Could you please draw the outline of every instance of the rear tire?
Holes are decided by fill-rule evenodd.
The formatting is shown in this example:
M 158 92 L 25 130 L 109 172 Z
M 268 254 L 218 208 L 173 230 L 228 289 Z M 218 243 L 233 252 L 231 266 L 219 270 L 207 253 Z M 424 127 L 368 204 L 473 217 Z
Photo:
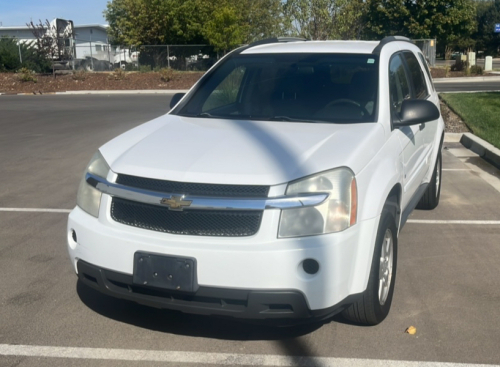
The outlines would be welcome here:
M 361 325 L 376 325 L 383 321 L 389 313 L 393 296 L 397 264 L 397 230 L 394 217 L 389 210 L 384 209 L 381 218 L 377 234 L 376 241 L 367 288 L 359 299 L 348 308 L 342 312 L 342 316 L 346 319 L 354 323 Z
M 434 209 L 438 206 L 440 198 L 442 170 L 442 162 L 441 151 L 439 151 L 431 180 L 424 194 L 417 205 L 415 209 L 430 210 Z

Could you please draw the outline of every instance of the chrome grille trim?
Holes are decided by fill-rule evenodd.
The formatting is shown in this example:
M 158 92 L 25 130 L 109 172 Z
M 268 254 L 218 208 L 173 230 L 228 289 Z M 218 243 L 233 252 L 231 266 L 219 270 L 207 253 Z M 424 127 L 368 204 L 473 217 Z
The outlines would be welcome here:
M 328 193 L 305 193 L 296 195 L 265 198 L 231 198 L 215 197 L 183 196 L 183 199 L 192 202 L 188 210 L 192 209 L 205 210 L 254 210 L 277 209 L 288 209 L 306 207 L 319 205 L 327 199 Z M 110 182 L 103 178 L 86 172 L 85 180 L 91 186 L 104 193 L 112 196 L 139 202 L 149 204 L 165 207 L 161 202 L 164 198 L 168 198 L 180 193 L 165 193 L 140 189 Z

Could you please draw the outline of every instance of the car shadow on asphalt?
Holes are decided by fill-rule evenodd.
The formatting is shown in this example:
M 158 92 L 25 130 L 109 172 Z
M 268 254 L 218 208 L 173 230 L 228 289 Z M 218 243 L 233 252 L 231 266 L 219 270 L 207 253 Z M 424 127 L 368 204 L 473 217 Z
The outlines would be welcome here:
M 320 328 L 324 323 L 318 322 L 305 324 L 284 326 L 275 326 L 241 321 L 230 318 L 185 314 L 181 312 L 154 308 L 138 304 L 130 301 L 118 299 L 105 295 L 84 284 L 78 280 L 76 286 L 77 293 L 82 302 L 91 310 L 103 316 L 120 322 L 155 331 L 185 336 L 202 337 L 236 341 L 253 340 L 278 340 L 291 339 L 306 335 Z M 304 355 L 304 351 L 296 346 L 289 351 L 295 355 Z

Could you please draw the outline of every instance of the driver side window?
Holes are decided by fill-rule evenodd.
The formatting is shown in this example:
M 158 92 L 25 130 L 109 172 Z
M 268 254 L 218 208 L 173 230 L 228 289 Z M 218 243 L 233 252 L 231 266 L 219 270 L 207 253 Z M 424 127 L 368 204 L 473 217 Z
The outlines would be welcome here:
M 399 54 L 392 57 L 389 67 L 389 82 L 390 92 L 391 106 L 395 112 L 400 113 L 403 101 L 411 98 L 410 88 L 405 69 L 403 62 Z

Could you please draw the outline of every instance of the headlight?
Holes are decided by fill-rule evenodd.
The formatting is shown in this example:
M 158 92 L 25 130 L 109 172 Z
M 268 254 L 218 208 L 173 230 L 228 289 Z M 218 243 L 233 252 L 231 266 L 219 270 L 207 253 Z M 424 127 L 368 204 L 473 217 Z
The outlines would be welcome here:
M 346 168 L 340 168 L 324 172 L 290 183 L 287 188 L 286 195 L 304 193 L 323 192 L 329 194 L 328 198 L 319 206 L 294 209 L 283 209 L 281 215 L 279 229 L 279 237 L 294 237 L 323 234 L 342 231 L 355 224 L 357 215 L 357 191 L 356 180 L 352 172 Z
M 88 172 L 101 177 L 106 178 L 110 169 L 108 165 L 98 150 L 94 155 L 90 161 L 80 183 L 77 196 L 77 205 L 82 209 L 94 217 L 98 217 L 101 198 L 101 192 L 89 185 L 85 179 L 86 173 Z

